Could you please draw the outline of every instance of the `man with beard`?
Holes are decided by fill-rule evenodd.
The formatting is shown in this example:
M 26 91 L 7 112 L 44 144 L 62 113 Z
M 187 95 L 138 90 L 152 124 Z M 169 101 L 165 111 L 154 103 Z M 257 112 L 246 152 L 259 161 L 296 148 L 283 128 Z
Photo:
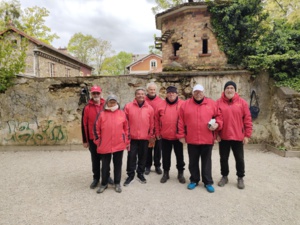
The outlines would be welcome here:
M 162 174 L 161 165 L 161 163 L 162 143 L 160 139 L 155 140 L 155 139 L 151 140 L 150 140 L 147 153 L 147 158 L 145 171 L 145 175 L 149 174 L 151 170 L 152 163 L 154 163 L 155 168 L 155 172 L 158 174 Z M 148 83 L 146 87 L 147 93 L 145 100 L 147 103 L 151 105 L 154 111 L 154 113 L 159 104 L 163 102 L 163 100 L 156 94 L 157 92 L 157 85 L 153 82 L 149 83 Z
M 232 150 L 236 164 L 237 186 L 240 190 L 245 188 L 243 177 L 245 176 L 244 149 L 244 145 L 247 144 L 252 133 L 252 122 L 251 115 L 248 104 L 245 100 L 240 97 L 236 91 L 236 83 L 232 81 L 228 81 L 225 85 L 221 98 L 217 100 L 217 106 L 221 109 L 224 122 L 223 127 L 218 133 L 217 139 L 219 142 L 219 149 L 220 159 L 221 173 L 222 177 L 220 181 L 218 182 L 218 186 L 223 187 L 228 181 L 229 168 L 228 161 L 231 148 Z

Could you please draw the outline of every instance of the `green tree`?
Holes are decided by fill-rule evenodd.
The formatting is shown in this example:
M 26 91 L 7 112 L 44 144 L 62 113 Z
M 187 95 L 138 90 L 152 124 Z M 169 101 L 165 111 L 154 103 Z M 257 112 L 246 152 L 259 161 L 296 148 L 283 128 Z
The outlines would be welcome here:
M 59 37 L 56 33 L 51 34 L 51 28 L 47 27 L 45 24 L 45 18 L 49 16 L 49 12 L 46 8 L 34 6 L 34 7 L 25 9 L 23 14 L 22 15 L 22 25 L 21 27 L 23 31 L 27 34 L 40 40 L 46 43 L 46 44 L 50 44 L 53 40 L 59 38 Z
M 26 65 L 25 63 L 27 43 L 27 40 L 23 39 L 21 43 L 17 43 L 11 40 L 9 36 L 7 34 L 3 34 L 0 38 L 0 92 L 4 92 L 7 88 L 13 85 L 13 80 L 16 76 L 16 74 L 20 74 L 19 73 L 24 71 Z
M 101 75 L 121 75 L 126 73 L 126 66 L 132 62 L 132 54 L 121 51 L 116 55 L 105 59 L 102 65 Z
M 93 54 L 92 61 L 91 59 L 92 64 L 95 68 L 94 74 L 96 75 L 100 75 L 101 73 L 102 67 L 103 61 L 104 63 L 105 58 L 109 57 L 110 55 L 114 53 L 114 52 L 112 49 L 111 43 L 109 41 L 103 40 L 100 38 L 98 38 L 97 41 L 97 45 L 94 47 L 93 52 L 94 52 Z
M 265 21 L 268 15 L 263 10 L 263 5 L 261 0 L 234 0 L 226 2 L 209 2 L 208 5 L 209 5 L 208 9 L 211 14 L 211 22 L 216 34 L 220 48 L 224 51 L 228 58 L 228 64 L 241 65 L 247 56 L 256 54 L 256 44 L 265 32 L 265 28 L 262 26 L 262 22 Z
M 13 0 L 9 1 L 1 1 L 0 4 L 0 31 L 4 30 L 6 29 L 8 24 L 12 23 L 13 24 L 19 25 L 20 24 L 19 19 L 21 15 L 21 6 L 19 1 L 17 0 Z
M 68 51 L 77 58 L 84 63 L 88 64 L 92 60 L 94 52 L 94 48 L 97 46 L 98 42 L 96 38 L 95 38 L 91 35 L 85 35 L 80 32 L 74 34 L 69 41 L 68 46 Z

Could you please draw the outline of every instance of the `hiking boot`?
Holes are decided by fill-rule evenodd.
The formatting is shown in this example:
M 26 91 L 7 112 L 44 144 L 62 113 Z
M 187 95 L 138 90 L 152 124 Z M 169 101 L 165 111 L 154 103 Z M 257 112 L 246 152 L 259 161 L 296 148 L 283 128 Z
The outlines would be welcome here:
M 179 182 L 183 184 L 186 183 L 185 176 L 184 178 L 183 171 L 179 171 L 178 174 L 177 179 L 178 177 Z
M 213 186 L 210 184 L 206 184 L 208 185 L 205 185 L 206 190 L 210 193 L 213 193 L 215 191 Z
M 129 176 L 129 178 L 128 176 L 123 185 L 126 186 L 127 186 L 134 181 L 134 177 L 133 176 Z
M 193 190 L 197 185 L 198 187 L 198 183 L 196 183 L 190 182 L 192 183 L 188 184 L 187 188 L 190 190 Z
M 144 184 L 148 183 L 147 182 L 143 174 L 138 174 L 137 177 L 140 182 L 140 183 Z
M 97 193 L 103 193 L 107 187 L 107 185 L 103 186 L 102 184 L 99 189 L 98 188 Z
M 95 189 L 97 186 L 99 182 L 99 180 L 93 180 L 93 181 L 90 186 L 91 189 Z
M 110 177 L 109 176 L 108 182 L 110 185 L 114 185 L 114 180 Z
M 218 183 L 218 186 L 222 187 L 226 185 L 225 184 L 229 183 L 228 182 L 228 177 L 227 176 L 223 176 Z
M 155 170 L 157 174 L 162 174 L 162 171 L 160 167 L 156 167 Z
M 122 191 L 120 184 L 115 184 L 115 190 L 117 193 L 121 193 Z
M 244 189 L 245 188 L 244 181 L 242 177 L 238 177 L 237 182 L 237 187 L 240 189 Z
M 150 168 L 146 167 L 145 170 L 145 175 L 149 175 L 150 173 Z
M 169 178 L 169 171 L 164 171 L 164 173 L 160 181 L 162 183 L 166 183 Z

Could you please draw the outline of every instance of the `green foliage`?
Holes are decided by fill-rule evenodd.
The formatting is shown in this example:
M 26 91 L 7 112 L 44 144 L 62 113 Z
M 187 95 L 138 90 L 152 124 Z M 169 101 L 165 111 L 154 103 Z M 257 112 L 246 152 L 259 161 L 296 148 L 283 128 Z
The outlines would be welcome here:
M 0 4 L 0 31 L 6 29 L 7 25 L 10 23 L 12 23 L 16 25 L 20 25 L 19 19 L 21 15 L 21 6 L 19 1 L 17 0 L 12 0 L 10 1 L 1 1 Z
M 101 74 L 102 75 L 120 75 L 125 74 L 126 68 L 126 66 L 130 64 L 132 61 L 132 55 L 131 53 L 121 52 L 114 56 L 113 57 L 109 57 L 105 59 L 102 65 Z
M 3 34 L 5 35 L 0 36 L 0 92 L 4 92 L 7 88 L 13 85 L 13 80 L 16 76 L 16 74 L 20 74 L 19 73 L 24 71 L 26 65 L 25 62 L 26 55 L 27 41 L 23 39 L 21 43 L 17 43 L 11 40 L 8 36 L 9 35 Z
M 216 2 L 208 2 L 208 9 L 211 14 L 211 22 L 215 30 L 220 48 L 224 51 L 228 58 L 228 64 L 241 65 L 246 56 L 255 55 L 256 43 L 265 31 L 261 23 L 267 18 L 267 14 L 263 12 L 263 7 L 260 0 L 232 0 L 234 1 L 220 3 Z
M 22 16 L 22 23 L 21 30 L 25 32 L 27 34 L 33 37 L 35 37 L 44 42 L 49 45 L 54 39 L 56 39 L 60 37 L 56 34 L 51 34 L 51 29 L 45 25 L 45 18 L 49 16 L 49 12 L 46 8 L 34 6 L 34 7 L 30 8 L 26 8 Z
M 68 44 L 68 51 L 77 58 L 84 63 L 88 63 L 90 60 L 92 56 L 94 47 L 97 46 L 97 39 L 95 38 L 91 35 L 85 35 L 80 32 L 81 33 L 77 33 L 72 36 Z

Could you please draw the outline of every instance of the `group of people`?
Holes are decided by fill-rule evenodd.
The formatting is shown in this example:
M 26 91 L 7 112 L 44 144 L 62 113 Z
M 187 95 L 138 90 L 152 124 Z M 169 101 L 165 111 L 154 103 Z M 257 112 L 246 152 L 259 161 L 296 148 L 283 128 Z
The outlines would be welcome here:
M 127 177 L 123 185 L 127 186 L 133 182 L 136 177 L 143 185 L 147 182 L 145 175 L 150 174 L 152 164 L 157 174 L 162 174 L 160 182 L 165 183 L 170 179 L 171 155 L 173 148 L 176 158 L 176 167 L 178 171 L 177 180 L 183 184 L 187 182 L 184 176 L 185 165 L 183 145 L 187 144 L 189 162 L 188 167 L 190 173 L 188 189 L 193 190 L 199 183 L 201 179 L 206 189 L 210 193 L 214 192 L 212 173 L 212 149 L 215 142 L 219 143 L 220 164 L 222 176 L 217 186 L 223 187 L 228 182 L 230 149 L 232 150 L 236 164 L 237 186 L 240 190 L 245 187 L 243 178 L 245 174 L 244 151 L 244 144 L 247 144 L 252 133 L 252 121 L 248 103 L 238 95 L 236 83 L 229 81 L 225 84 L 221 97 L 216 101 L 205 96 L 205 91 L 202 85 L 196 84 L 193 88 L 192 97 L 184 101 L 178 97 L 178 89 L 174 86 L 166 87 L 166 99 L 161 99 L 157 94 L 157 87 L 155 83 L 148 83 L 145 89 L 140 87 L 135 90 L 135 97 L 133 101 L 126 104 L 123 110 L 120 109 L 118 97 L 110 94 L 105 101 L 101 96 L 103 90 L 98 86 L 92 86 L 91 91 L 91 98 L 83 110 L 82 121 L 82 128 L 83 146 L 89 149 L 91 153 L 93 180 L 89 188 L 95 189 L 100 181 L 100 172 L 101 170 L 101 182 L 97 193 L 103 193 L 109 184 L 114 184 L 115 192 L 122 193 L 121 182 L 123 152 L 127 149 Z M 110 164 L 113 160 L 113 180 L 110 176 Z M 100 170 L 100 161 L 102 161 L 102 166 Z M 199 164 L 201 158 L 201 170 Z

